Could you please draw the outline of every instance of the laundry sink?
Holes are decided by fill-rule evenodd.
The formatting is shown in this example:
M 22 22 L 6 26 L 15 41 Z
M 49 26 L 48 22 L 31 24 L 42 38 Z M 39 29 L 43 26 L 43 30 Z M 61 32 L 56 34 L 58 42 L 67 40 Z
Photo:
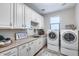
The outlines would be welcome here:
M 37 35 L 34 35 L 31 37 L 35 38 L 39 38 L 41 36 Z

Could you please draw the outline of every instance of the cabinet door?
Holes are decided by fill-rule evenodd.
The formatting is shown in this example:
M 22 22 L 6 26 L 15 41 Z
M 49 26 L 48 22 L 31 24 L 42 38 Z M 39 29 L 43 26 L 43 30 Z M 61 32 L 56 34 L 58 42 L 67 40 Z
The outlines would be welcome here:
M 19 46 L 19 56 L 28 56 L 28 44 L 24 44 L 24 45 Z
M 43 47 L 46 43 L 46 38 L 44 37 L 42 37 L 40 38 L 42 46 L 40 47 Z
M 39 23 L 39 14 L 33 10 L 31 11 L 32 17 L 32 21 Z
M 13 48 L 13 49 L 0 53 L 0 56 L 17 56 L 17 48 Z
M 37 39 L 36 41 L 35 39 L 35 45 L 36 43 L 35 47 L 37 53 L 38 52 L 40 48 L 40 43 L 42 42 L 38 41 L 41 39 Z
M 12 26 L 12 21 L 11 23 L 12 19 L 12 15 L 13 17 L 12 12 L 13 12 L 12 9 L 12 4 L 8 3 L 0 3 L 0 27 L 3 28 L 11 28 Z
M 42 37 L 41 36 L 38 40 L 38 45 L 37 43 L 38 47 L 38 51 L 39 50 L 45 45 L 45 39 Z
M 33 10 L 31 10 L 31 15 L 32 21 L 37 22 L 37 16 L 35 11 Z
M 14 24 L 14 28 L 24 28 L 24 5 L 20 3 L 16 3 L 18 4 L 15 4 L 15 19 Z
M 42 47 L 42 40 L 43 39 L 39 38 L 38 47 L 39 51 Z
M 25 28 L 31 28 L 31 9 L 27 6 L 25 6 Z
M 34 42 L 35 41 L 29 43 L 29 56 L 33 56 L 35 54 L 35 50 L 34 46 L 35 48 Z
M 46 45 L 47 37 L 44 37 L 44 42 L 43 40 L 44 44 L 45 45 Z
M 34 54 L 38 52 L 39 51 L 38 48 L 38 39 L 36 39 L 33 44 L 33 46 L 34 52 L 33 50 Z
M 44 18 L 45 17 L 41 16 L 41 29 L 44 29 Z
M 44 29 L 44 20 L 43 16 L 40 16 L 38 22 L 39 20 L 39 29 Z

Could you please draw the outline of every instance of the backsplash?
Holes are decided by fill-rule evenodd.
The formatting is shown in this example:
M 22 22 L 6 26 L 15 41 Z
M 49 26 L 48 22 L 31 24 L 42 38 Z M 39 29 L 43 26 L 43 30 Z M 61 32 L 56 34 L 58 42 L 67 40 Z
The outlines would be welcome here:
M 34 34 L 34 29 L 27 29 L 27 33 L 29 37 L 30 36 Z
M 12 39 L 13 42 L 15 39 L 15 33 L 18 32 L 27 32 L 27 30 L 25 29 L 15 29 L 17 30 L 13 29 L 0 29 L 0 35 L 3 35 L 6 39 L 8 37 Z

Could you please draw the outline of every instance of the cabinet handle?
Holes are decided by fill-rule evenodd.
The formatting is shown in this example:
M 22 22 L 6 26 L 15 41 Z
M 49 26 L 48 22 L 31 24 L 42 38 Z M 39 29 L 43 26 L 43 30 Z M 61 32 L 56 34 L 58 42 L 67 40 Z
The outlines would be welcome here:
M 22 27 L 26 27 L 26 25 L 22 25 Z
M 29 47 L 29 50 L 31 50 L 31 47 Z
M 30 43 L 33 44 L 33 43 L 34 42 Z
M 30 49 L 27 49 L 27 53 L 29 50 Z
M 23 26 L 26 27 L 26 25 Z
M 23 27 L 24 27 L 23 23 L 22 26 Z
M 38 43 L 41 44 L 41 42 Z
M 8 56 L 14 53 L 15 52 L 10 52 L 12 51 L 9 52 L 5 54 L 4 55 Z
M 21 47 L 23 48 L 27 47 L 25 46 Z
M 12 26 L 12 23 L 10 21 L 10 26 Z

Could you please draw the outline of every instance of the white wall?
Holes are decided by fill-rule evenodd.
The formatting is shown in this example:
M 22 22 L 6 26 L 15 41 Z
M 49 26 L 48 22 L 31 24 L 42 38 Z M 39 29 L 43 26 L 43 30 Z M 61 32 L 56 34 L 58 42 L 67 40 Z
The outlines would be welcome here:
M 60 27 L 61 25 L 61 29 L 65 29 L 65 25 L 72 24 L 76 25 L 75 16 L 75 8 L 71 8 L 67 9 L 56 12 L 45 15 L 44 14 L 45 19 L 44 23 L 45 21 L 45 30 L 48 31 L 46 30 L 50 29 L 49 23 L 50 19 L 50 17 L 56 16 L 60 16 L 60 20 L 61 24 Z
M 79 31 L 79 4 L 76 4 L 75 10 L 75 14 L 76 20 L 77 28 Z

